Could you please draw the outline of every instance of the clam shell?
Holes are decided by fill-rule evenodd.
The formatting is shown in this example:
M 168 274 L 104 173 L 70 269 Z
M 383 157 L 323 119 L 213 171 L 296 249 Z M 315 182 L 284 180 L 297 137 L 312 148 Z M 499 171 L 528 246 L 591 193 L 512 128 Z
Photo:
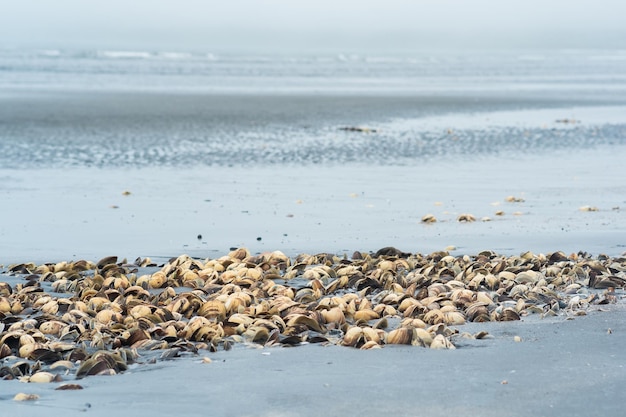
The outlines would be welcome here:
M 367 322 L 371 320 L 379 319 L 380 318 L 379 314 L 375 311 L 371 309 L 363 309 L 365 310 L 360 310 L 356 311 L 353 315 L 353 319 L 356 321 L 360 321 Z
M 414 340 L 412 344 L 426 347 L 430 347 L 431 344 L 433 339 L 433 335 L 429 332 L 422 328 L 415 328 L 414 331 Z
M 1 344 L 0 345 L 0 359 L 4 358 L 11 355 L 12 353 L 11 348 L 7 345 L 3 343 Z
M 260 326 L 252 326 L 246 330 L 243 334 L 244 337 L 252 342 L 261 344 L 262 345 L 266 344 L 270 337 L 270 333 L 267 328 Z
M 44 322 L 39 326 L 39 330 L 44 334 L 48 334 L 57 336 L 60 335 L 67 325 L 66 323 L 56 320 L 53 320 Z
M 391 331 L 387 334 L 386 341 L 387 344 L 403 344 L 410 345 L 413 341 L 416 336 L 415 328 L 398 328 L 400 329 L 395 329 Z
M 163 271 L 157 271 L 149 277 L 148 282 L 149 287 L 155 289 L 159 289 L 164 287 L 168 280 L 167 277 Z
M 431 350 L 432 349 L 456 349 L 456 347 L 446 338 L 443 335 L 439 334 L 434 337 L 430 345 Z
M 305 325 L 308 329 L 313 330 L 320 333 L 326 333 L 326 329 L 321 325 L 319 321 L 308 316 L 303 314 L 294 314 L 286 317 L 288 319 L 285 326 L 292 327 L 299 325 Z
M 421 222 L 424 223 L 434 223 L 437 221 L 436 217 L 432 214 L 426 214 L 421 218 Z
M 371 340 L 363 344 L 360 348 L 362 350 L 374 349 L 378 349 L 381 348 L 380 344 L 375 341 Z
M 200 308 L 197 313 L 198 315 L 214 321 L 223 322 L 226 317 L 226 308 L 224 303 L 220 301 L 212 300 L 204 303 Z
M 364 336 L 363 329 L 357 326 L 353 326 L 348 329 L 344 336 L 342 343 L 345 346 L 350 346 L 355 347 L 359 346 L 364 343 Z
M 338 307 L 334 307 L 328 310 L 322 310 L 321 313 L 326 323 L 334 323 L 340 325 L 345 323 L 346 319 L 344 314 L 342 310 Z
M 29 381 L 29 382 L 34 383 L 49 383 L 54 381 L 55 382 L 59 380 L 58 376 L 55 374 L 49 372 L 39 371 L 41 372 L 37 372 L 30 376 Z

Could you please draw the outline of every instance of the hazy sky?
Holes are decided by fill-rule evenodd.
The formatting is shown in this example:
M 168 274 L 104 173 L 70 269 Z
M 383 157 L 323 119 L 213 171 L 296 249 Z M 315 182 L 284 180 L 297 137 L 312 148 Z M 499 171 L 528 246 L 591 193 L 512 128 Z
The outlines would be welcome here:
M 6 46 L 141 48 L 167 49 L 171 50 L 196 49 L 222 51 L 248 49 L 259 50 L 404 50 L 444 48 L 588 48 L 626 48 L 626 0 L 618 0 L 315 0 L 168 0 L 0 0 L 0 46 Z

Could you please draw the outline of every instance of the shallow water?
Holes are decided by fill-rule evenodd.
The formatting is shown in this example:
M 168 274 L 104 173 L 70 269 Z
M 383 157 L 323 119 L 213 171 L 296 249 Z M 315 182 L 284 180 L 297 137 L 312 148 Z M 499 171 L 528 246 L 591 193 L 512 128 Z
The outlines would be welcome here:
M 412 252 L 428 252 L 454 246 L 459 253 L 491 249 L 509 253 L 525 251 L 586 251 L 616 255 L 624 251 L 626 224 L 622 160 L 626 155 L 626 61 L 623 51 L 588 51 L 459 53 L 389 57 L 355 56 L 210 56 L 201 51 L 178 54 L 150 51 L 2 51 L 0 80 L 0 178 L 0 262 L 51 261 L 80 257 L 99 259 L 105 255 L 169 257 L 187 253 L 202 257 L 225 253 L 232 246 L 249 246 L 253 251 L 282 250 L 287 253 L 367 251 L 390 245 Z M 464 212 L 493 220 L 460 225 L 455 219 Z M 420 218 L 430 212 L 440 220 L 434 225 L 421 225 Z M 510 195 L 522 196 L 526 201 L 515 206 L 503 200 Z M 369 132 L 341 130 L 355 125 L 370 128 Z M 599 207 L 597 213 L 578 210 L 584 205 Z

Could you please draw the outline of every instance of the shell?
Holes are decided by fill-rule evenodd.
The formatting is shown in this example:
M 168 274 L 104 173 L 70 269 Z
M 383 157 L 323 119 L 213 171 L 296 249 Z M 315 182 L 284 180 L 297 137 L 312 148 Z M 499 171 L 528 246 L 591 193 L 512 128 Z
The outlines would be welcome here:
M 476 221 L 476 217 L 474 215 L 466 213 L 462 214 L 461 214 L 457 217 L 457 221 L 460 222 L 474 222 Z
M 432 214 L 426 214 L 421 218 L 421 222 L 424 223 L 434 223 L 437 221 L 436 217 Z
M 342 310 L 338 307 L 334 307 L 327 310 L 323 310 L 321 313 L 326 323 L 332 323 L 340 325 L 344 324 L 346 322 L 346 318 Z
M 226 308 L 224 303 L 216 300 L 211 300 L 213 301 L 208 301 L 203 304 L 198 311 L 197 314 L 211 320 L 219 322 L 223 322 L 226 317 Z
M 432 349 L 456 349 L 456 347 L 446 338 L 443 335 L 439 334 L 434 337 L 430 345 L 431 350 Z
M 168 280 L 167 277 L 164 272 L 160 271 L 157 271 L 149 277 L 148 282 L 149 287 L 155 289 L 159 289 L 164 287 Z
M 344 336 L 342 343 L 344 346 L 348 346 L 357 347 L 361 345 L 365 342 L 364 337 L 363 329 L 354 325 L 353 327 L 350 327 Z
M 35 401 L 39 399 L 39 395 L 35 394 L 17 393 L 13 398 L 14 401 Z
M 40 371 L 35 373 L 29 378 L 29 382 L 34 383 L 43 383 L 58 382 L 60 379 L 57 375 L 49 372 Z
M 387 335 L 386 340 L 386 344 L 404 344 L 408 345 L 412 344 L 416 336 L 416 332 L 414 328 L 401 328 L 390 331 Z

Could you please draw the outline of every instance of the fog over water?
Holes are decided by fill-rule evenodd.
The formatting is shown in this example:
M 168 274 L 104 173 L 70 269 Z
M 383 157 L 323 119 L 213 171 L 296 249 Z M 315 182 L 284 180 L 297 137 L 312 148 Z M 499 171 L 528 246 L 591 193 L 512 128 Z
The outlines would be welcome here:
M 503 2 L 484 0 L 460 1 L 450 0 L 434 1 L 418 0 L 358 1 L 350 0 L 338 2 L 328 0 L 293 2 L 285 0 L 252 1 L 244 0 L 229 2 L 185 0 L 175 2 L 138 0 L 131 2 L 116 0 L 98 3 L 75 0 L 61 0 L 50 2 L 25 0 L 3 2 L 3 12 L 0 16 L 0 47 L 36 46 L 43 47 L 84 47 L 210 49 L 220 52 L 227 50 L 244 50 L 290 51 L 297 50 L 379 50 L 392 51 L 447 48 L 621 48 L 626 46 L 626 29 L 622 22 L 626 11 L 626 3 L 618 0 L 593 1 L 589 0 L 562 1 L 514 0 Z

